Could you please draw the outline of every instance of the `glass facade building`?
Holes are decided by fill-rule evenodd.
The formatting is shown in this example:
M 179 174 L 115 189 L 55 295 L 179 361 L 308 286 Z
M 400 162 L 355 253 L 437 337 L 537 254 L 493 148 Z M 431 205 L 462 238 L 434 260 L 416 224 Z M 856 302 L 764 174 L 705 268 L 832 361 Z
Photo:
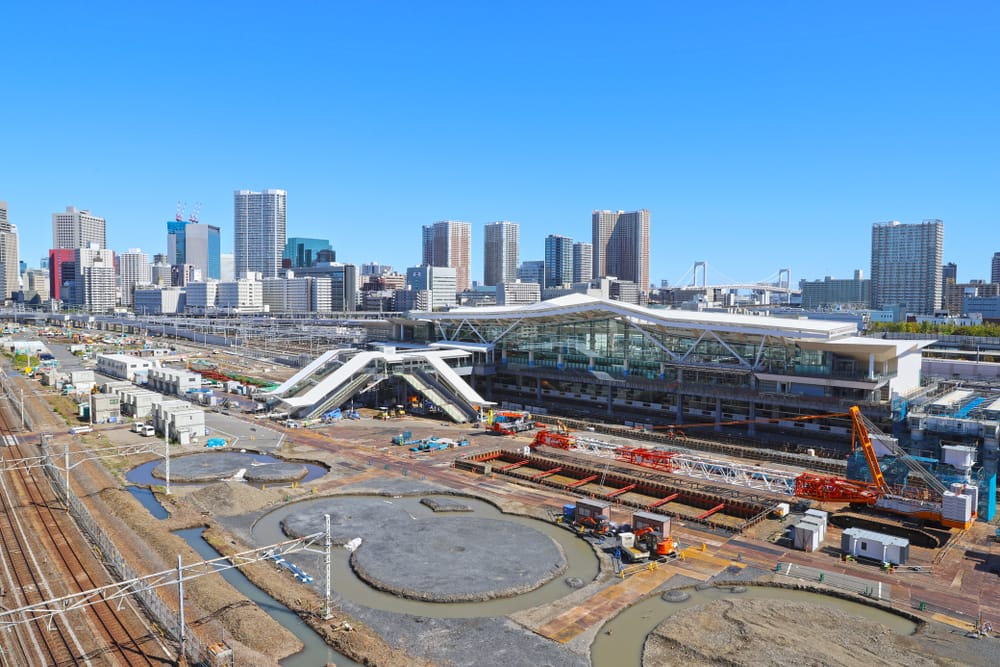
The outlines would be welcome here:
M 440 313 L 411 313 L 411 337 L 437 343 L 475 344 L 482 347 L 474 381 L 484 386 L 488 400 L 552 407 L 568 414 L 592 414 L 595 408 L 625 420 L 671 423 L 746 420 L 846 411 L 846 405 L 866 405 L 866 414 L 888 416 L 894 400 L 920 388 L 921 342 L 859 338 L 854 323 L 655 309 L 581 295 L 568 295 L 521 308 L 462 308 Z

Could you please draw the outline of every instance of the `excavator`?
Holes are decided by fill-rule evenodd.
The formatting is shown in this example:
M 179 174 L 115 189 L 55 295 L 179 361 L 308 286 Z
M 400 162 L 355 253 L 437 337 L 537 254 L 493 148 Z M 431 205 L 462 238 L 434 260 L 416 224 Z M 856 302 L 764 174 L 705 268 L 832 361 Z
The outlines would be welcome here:
M 652 527 L 647 526 L 632 532 L 622 532 L 617 535 L 616 540 L 622 559 L 628 562 L 641 562 L 655 556 L 657 558 L 672 555 L 675 551 L 675 546 L 672 537 L 660 538 Z

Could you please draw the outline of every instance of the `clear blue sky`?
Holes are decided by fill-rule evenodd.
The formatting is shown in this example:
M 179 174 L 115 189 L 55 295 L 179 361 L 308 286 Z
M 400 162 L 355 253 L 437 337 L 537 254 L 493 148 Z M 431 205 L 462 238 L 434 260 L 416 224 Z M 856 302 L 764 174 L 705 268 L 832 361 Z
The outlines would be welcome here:
M 595 208 L 651 210 L 651 280 L 687 281 L 694 260 L 708 261 L 710 282 L 773 279 L 779 268 L 790 268 L 793 281 L 868 270 L 872 222 L 940 218 L 945 222 L 945 260 L 959 263 L 959 279 L 987 278 L 1000 220 L 1000 3 L 992 2 L 465 2 L 73 2 L 11 3 L 4 8 L 0 100 L 0 194 L 21 234 L 21 257 L 34 267 L 51 243 L 51 214 L 73 204 L 107 218 L 110 248 L 166 252 L 166 226 L 179 200 L 202 203 L 200 221 L 221 226 L 224 252 L 232 248 L 232 190 L 278 188 L 288 190 L 288 236 L 329 237 L 341 262 L 379 261 L 402 268 L 419 262 L 420 225 L 448 218 L 473 222 L 473 278 L 482 279 L 483 223 L 506 219 L 521 223 L 521 259 L 542 259 L 544 237 L 552 232 L 590 241 L 590 213 Z

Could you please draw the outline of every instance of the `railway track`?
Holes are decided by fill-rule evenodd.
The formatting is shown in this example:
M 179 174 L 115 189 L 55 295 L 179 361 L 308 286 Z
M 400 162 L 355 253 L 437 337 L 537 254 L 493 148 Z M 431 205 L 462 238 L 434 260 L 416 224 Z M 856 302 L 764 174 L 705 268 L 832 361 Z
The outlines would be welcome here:
M 19 466 L 12 462 L 38 456 L 15 438 L 8 415 L 0 409 L 0 436 L 5 444 L 3 458 L 7 464 L 0 474 L 0 577 L 4 595 L 0 598 L 5 612 L 95 589 L 110 583 L 110 577 L 92 553 L 89 545 L 59 501 L 40 467 Z M 48 616 L 22 613 L 13 628 L 0 634 L 1 664 L 16 666 L 132 665 L 158 667 L 175 664 L 132 601 L 111 603 L 99 599 L 91 604 Z

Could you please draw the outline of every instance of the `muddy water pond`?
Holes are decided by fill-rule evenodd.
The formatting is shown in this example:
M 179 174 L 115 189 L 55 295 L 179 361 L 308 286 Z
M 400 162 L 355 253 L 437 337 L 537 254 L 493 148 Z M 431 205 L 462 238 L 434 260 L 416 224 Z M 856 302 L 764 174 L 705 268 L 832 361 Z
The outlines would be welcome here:
M 908 619 L 864 604 L 811 592 L 762 586 L 748 586 L 743 593 L 733 593 L 730 587 L 707 588 L 703 590 L 683 589 L 691 597 L 683 602 L 668 602 L 656 595 L 637 603 L 606 623 L 599 631 L 591 647 L 591 662 L 594 667 L 641 667 L 643 647 L 647 636 L 661 623 L 675 613 L 724 598 L 742 598 L 804 602 L 828 608 L 834 608 L 860 618 L 886 626 L 899 635 L 909 635 L 915 631 L 916 625 Z

